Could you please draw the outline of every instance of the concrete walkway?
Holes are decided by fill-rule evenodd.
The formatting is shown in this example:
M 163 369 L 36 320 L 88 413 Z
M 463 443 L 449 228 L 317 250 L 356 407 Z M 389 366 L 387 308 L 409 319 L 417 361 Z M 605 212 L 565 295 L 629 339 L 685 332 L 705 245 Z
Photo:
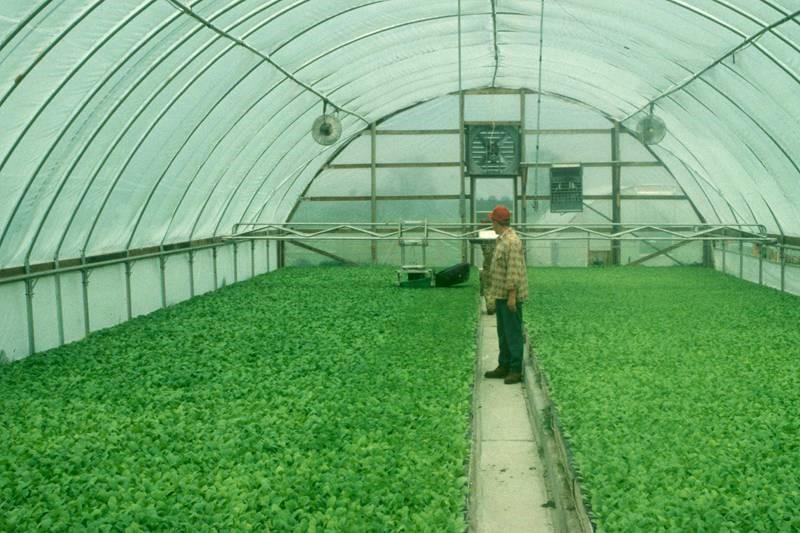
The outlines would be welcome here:
M 497 364 L 498 343 L 494 316 L 487 315 L 484 308 L 481 315 L 478 352 L 480 376 L 477 380 L 475 391 L 475 456 L 471 502 L 471 530 L 483 533 L 554 532 L 549 507 L 543 507 L 549 500 L 543 476 L 544 472 L 527 411 L 525 389 L 521 384 L 505 385 L 502 380 L 483 378 L 483 371 L 494 369 Z

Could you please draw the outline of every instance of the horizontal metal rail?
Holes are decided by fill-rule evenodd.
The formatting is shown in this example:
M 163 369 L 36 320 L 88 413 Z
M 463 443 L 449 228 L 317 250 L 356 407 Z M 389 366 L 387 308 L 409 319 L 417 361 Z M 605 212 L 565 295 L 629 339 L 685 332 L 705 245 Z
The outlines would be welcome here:
M 231 235 L 222 236 L 219 241 L 149 252 L 123 255 L 105 260 L 87 256 L 83 262 L 63 266 L 48 264 L 27 273 L 0 275 L 0 284 L 19 282 L 70 272 L 76 272 L 118 264 L 133 263 L 141 260 L 216 248 L 234 240 L 268 240 L 395 241 L 416 237 L 415 233 L 429 232 L 425 238 L 429 241 L 452 241 L 479 240 L 481 231 L 491 230 L 487 224 L 465 223 L 345 223 L 271 223 L 253 222 L 236 224 Z M 512 225 L 523 240 L 534 241 L 601 239 L 627 241 L 731 241 L 757 242 L 785 250 L 800 251 L 800 246 L 779 243 L 777 236 L 767 234 L 765 226 L 756 224 L 639 224 L 592 224 L 572 225 L 516 224 Z M 632 234 L 641 231 L 661 232 L 664 236 L 637 236 Z M 31 265 L 35 268 L 43 265 Z
M 414 232 L 425 233 L 428 241 L 449 240 L 463 241 L 480 239 L 480 232 L 492 229 L 486 224 L 462 223 L 438 223 L 416 222 L 393 223 L 268 223 L 253 222 L 236 224 L 231 234 L 225 240 L 266 239 L 272 240 L 399 241 Z M 522 240 L 584 240 L 588 238 L 625 241 L 692 240 L 718 240 L 775 243 L 775 238 L 768 235 L 765 226 L 757 224 L 657 224 L 639 223 L 635 224 L 581 224 L 559 225 L 537 224 L 516 224 L 512 226 Z M 664 236 L 637 236 L 636 232 L 658 232 Z
M 134 263 L 142 260 L 151 259 L 215 248 L 226 246 L 226 241 L 207 244 L 166 250 L 144 254 L 124 256 L 112 259 L 100 261 L 90 261 L 68 266 L 61 266 L 33 272 L 5 277 L 0 277 L 0 285 L 10 283 L 35 279 L 60 274 L 90 270 L 102 267 L 128 263 Z
M 663 167 L 662 163 L 658 161 L 624 161 L 560 162 L 547 161 L 545 162 L 534 162 L 520 161 L 520 167 L 549 167 L 556 164 L 573 165 L 580 165 L 585 168 L 594 167 L 608 167 L 612 166 L 629 167 Z M 461 163 L 457 161 L 441 161 L 437 162 L 391 162 L 377 163 L 375 168 L 384 169 L 417 168 L 456 168 L 460 167 Z M 366 169 L 372 167 L 371 163 L 368 162 L 364 163 L 333 163 L 325 165 L 323 169 L 338 170 Z

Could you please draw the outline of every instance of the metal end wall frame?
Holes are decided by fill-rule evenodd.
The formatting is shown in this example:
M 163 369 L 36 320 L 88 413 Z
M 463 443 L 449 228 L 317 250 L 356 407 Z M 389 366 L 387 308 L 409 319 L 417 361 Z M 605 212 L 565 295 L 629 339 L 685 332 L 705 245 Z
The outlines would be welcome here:
M 377 241 L 400 241 L 403 235 L 412 232 L 425 233 L 429 241 L 466 241 L 478 239 L 480 232 L 491 228 L 485 224 L 437 223 L 288 223 L 255 222 L 235 224 L 231 234 L 222 238 L 226 240 L 250 240 L 254 239 L 281 240 Z M 613 224 L 578 224 L 560 225 L 538 224 L 511 224 L 520 237 L 524 241 L 549 240 L 583 240 L 587 238 L 628 241 L 655 241 L 659 240 L 710 241 L 719 240 L 776 243 L 776 239 L 768 234 L 765 226 L 757 224 L 679 224 L 617 223 Z M 662 236 L 637 236 L 636 232 L 660 232 Z M 573 235 L 579 233 L 586 235 Z

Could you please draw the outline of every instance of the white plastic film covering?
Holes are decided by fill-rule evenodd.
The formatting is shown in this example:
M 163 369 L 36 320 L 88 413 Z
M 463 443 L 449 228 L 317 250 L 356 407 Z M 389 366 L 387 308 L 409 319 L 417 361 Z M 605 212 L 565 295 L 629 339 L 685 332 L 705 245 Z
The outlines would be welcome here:
M 421 102 L 466 89 L 489 87 L 539 89 L 539 51 L 542 42 L 541 92 L 578 102 L 631 130 L 649 106 L 667 122 L 668 137 L 653 149 L 709 222 L 759 222 L 773 232 L 800 236 L 800 138 L 795 131 L 800 119 L 800 3 L 796 0 L 551 0 L 543 2 L 518 0 L 150 0 L 2 0 L 0 10 L 0 268 L 226 235 L 236 222 L 287 217 L 296 200 L 334 151 L 374 122 Z M 318 146 L 308 133 L 312 122 L 323 110 L 323 99 L 340 112 L 345 132 L 334 147 Z M 536 98 L 528 97 L 528 118 Z

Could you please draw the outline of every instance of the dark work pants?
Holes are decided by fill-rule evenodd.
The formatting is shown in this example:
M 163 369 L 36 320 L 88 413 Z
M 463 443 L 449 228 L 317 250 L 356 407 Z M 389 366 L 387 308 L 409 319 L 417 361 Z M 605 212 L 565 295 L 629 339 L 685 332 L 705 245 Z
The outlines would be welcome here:
M 502 367 L 508 368 L 510 372 L 517 372 L 521 373 L 523 354 L 523 325 L 522 302 L 517 301 L 516 308 L 516 312 L 511 312 L 508 307 L 506 299 L 496 299 L 496 310 L 497 330 L 499 341 L 499 355 L 498 364 Z

